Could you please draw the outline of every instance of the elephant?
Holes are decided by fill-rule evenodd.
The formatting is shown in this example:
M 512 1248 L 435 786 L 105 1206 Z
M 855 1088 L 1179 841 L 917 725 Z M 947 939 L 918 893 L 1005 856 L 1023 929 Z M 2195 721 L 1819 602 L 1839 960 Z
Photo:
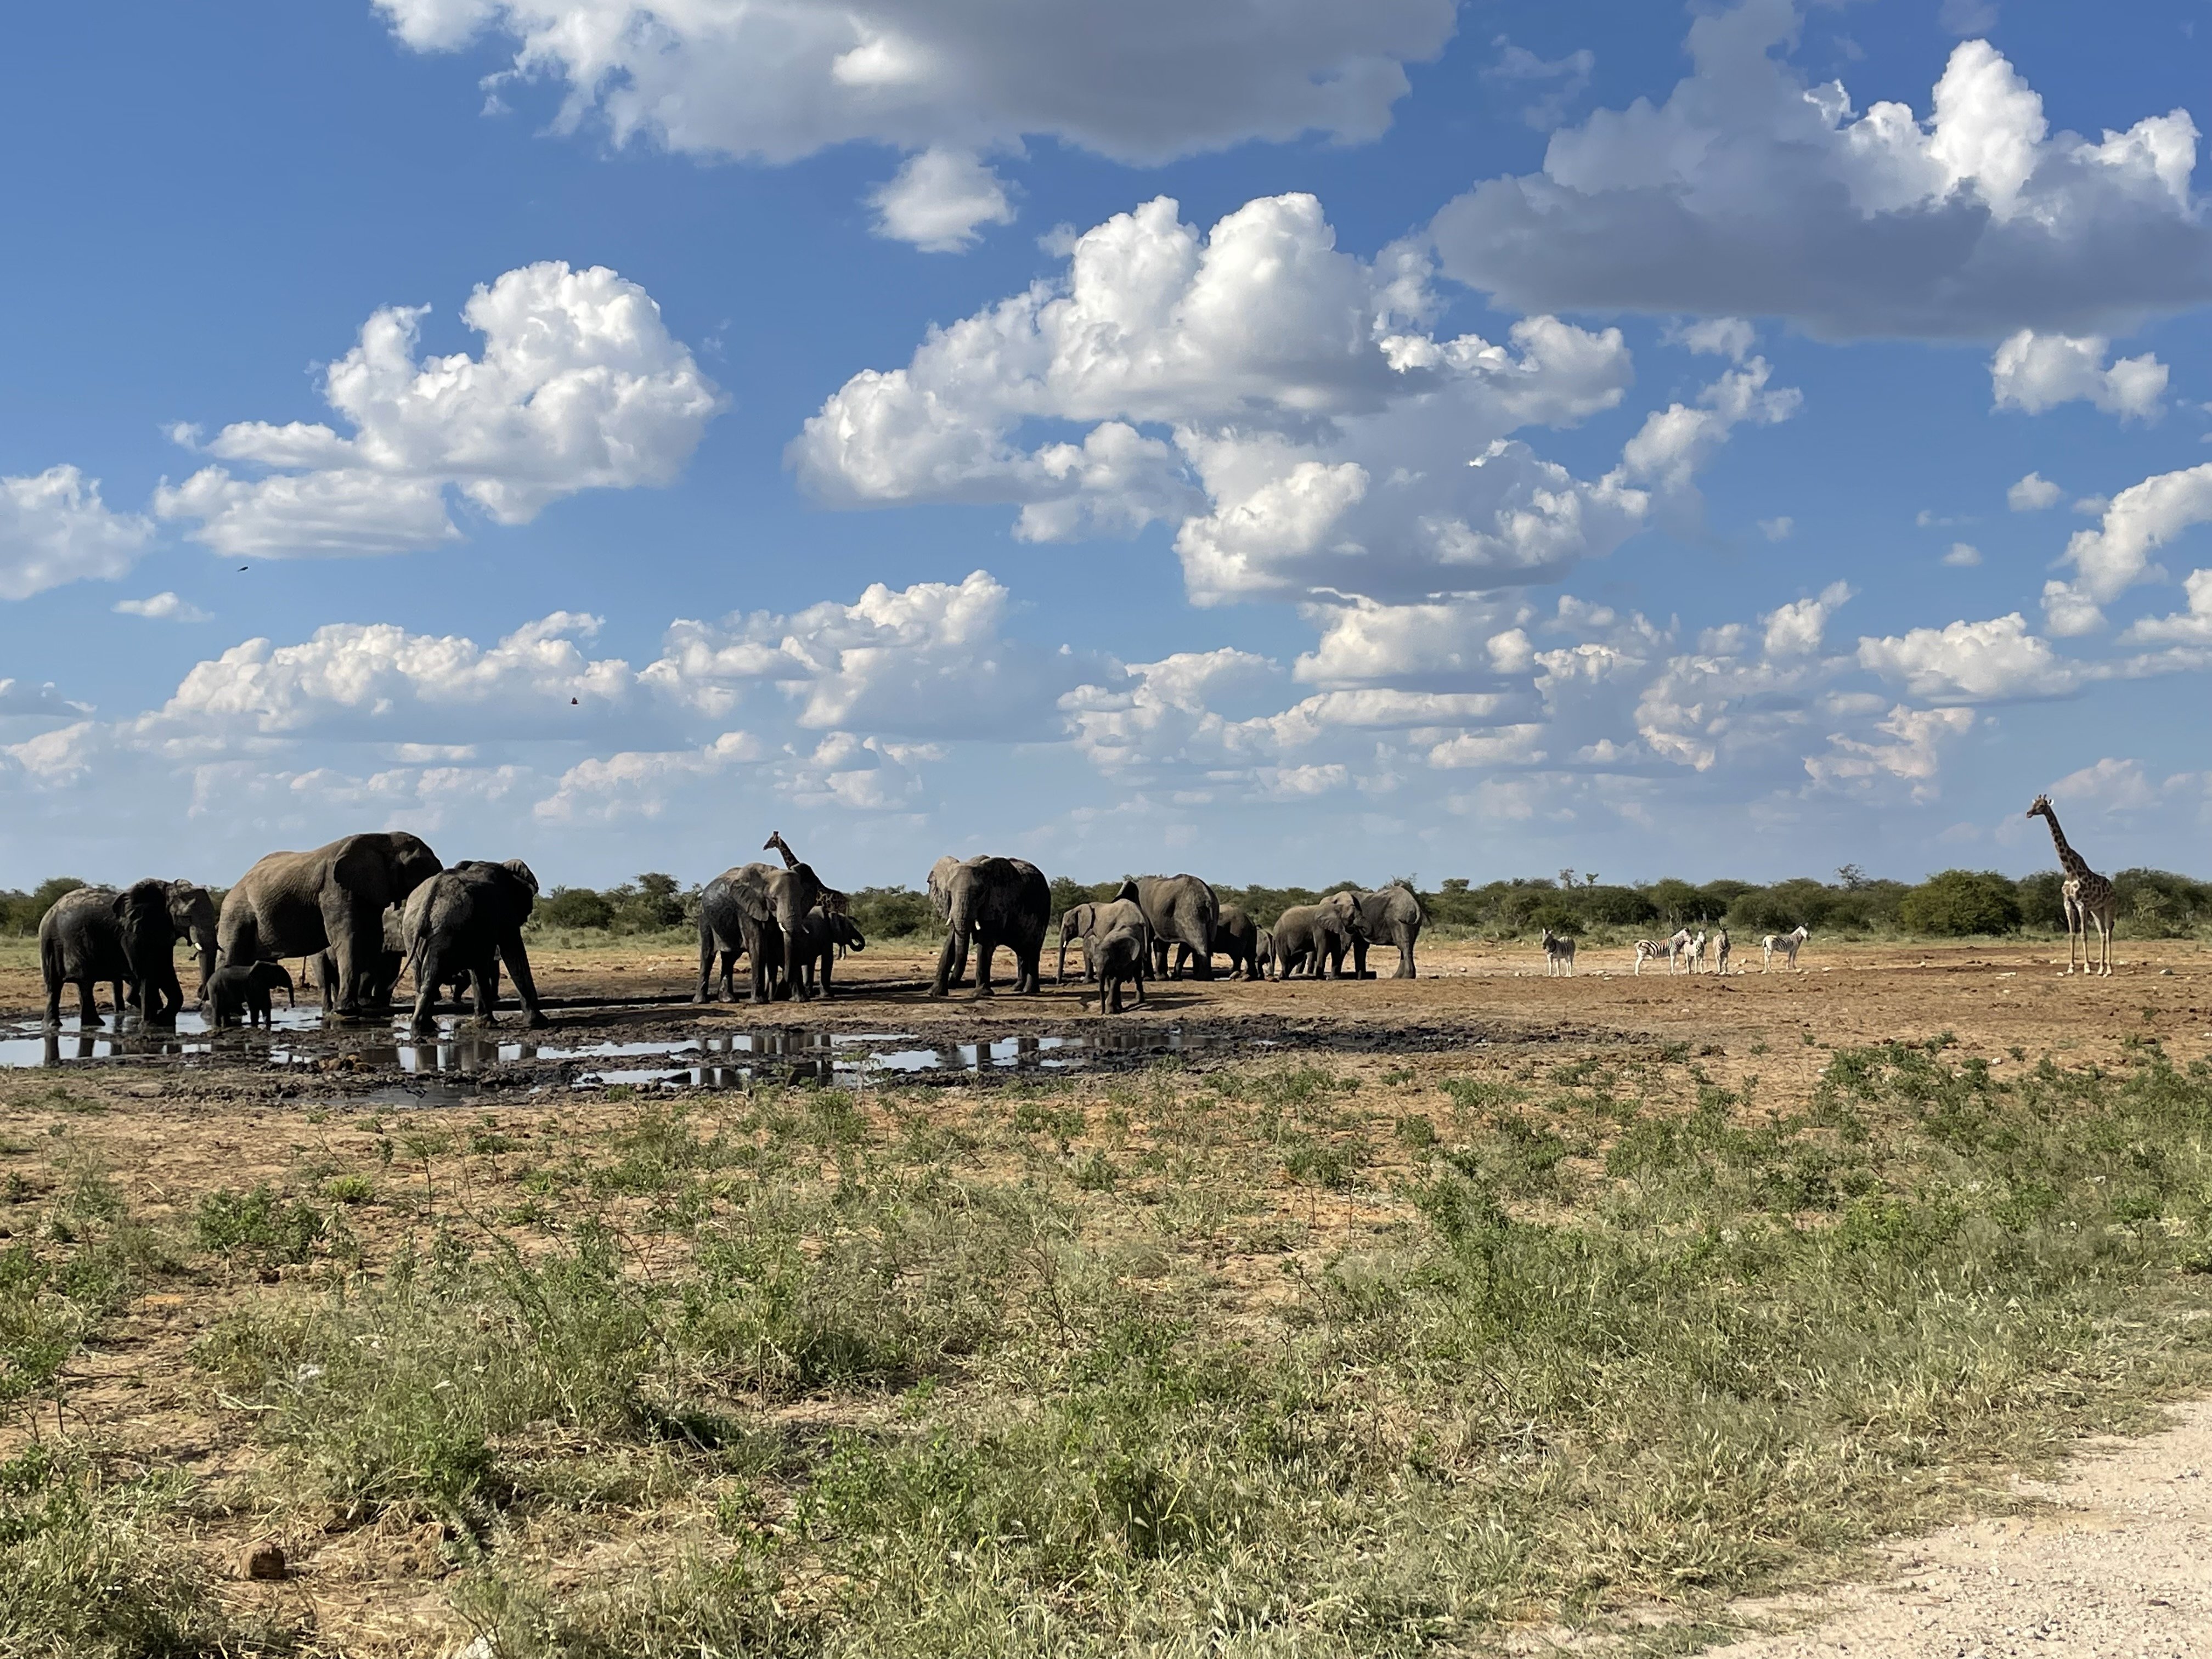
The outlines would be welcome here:
M 1361 927 L 1353 938 L 1355 977 L 1369 977 L 1366 961 L 1369 946 L 1396 945 L 1399 951 L 1399 966 L 1392 977 L 1404 979 L 1416 978 L 1414 947 L 1425 920 L 1418 898 L 1407 884 L 1394 882 L 1381 888 L 1356 895 Z
M 993 997 L 989 968 L 995 951 L 1003 944 L 1017 958 L 1016 994 L 1036 994 L 1041 993 L 1041 957 L 1050 920 L 1050 884 L 1041 871 L 1024 860 L 982 854 L 962 861 L 946 878 L 948 934 L 941 952 L 931 997 L 946 995 L 972 933 L 976 945 L 975 983 L 978 1000 Z
M 435 854 L 420 838 L 404 830 L 349 836 L 311 851 L 271 853 L 258 861 L 225 896 L 218 927 L 218 956 L 224 963 L 316 955 L 328 950 L 335 958 L 336 1013 L 342 1018 L 362 1014 L 362 981 L 374 972 L 383 944 L 382 914 L 387 906 L 401 903 L 443 868 Z
M 963 862 L 957 855 L 946 854 L 936 860 L 928 875 L 926 890 L 931 904 L 941 921 L 949 923 L 953 876 Z M 958 940 L 954 970 L 950 983 L 955 987 L 963 986 L 967 981 L 969 941 L 964 938 Z
M 521 934 L 541 888 L 534 872 L 520 860 L 499 863 L 465 860 L 416 888 L 407 900 L 401 925 L 417 994 L 410 1024 L 416 1031 L 435 1030 L 434 1011 L 439 987 L 464 970 L 473 983 L 477 1018 L 485 1026 L 496 1024 L 496 976 L 502 962 L 513 980 L 530 1029 L 542 1029 L 550 1023 L 542 1010 Z
M 380 916 L 381 948 L 362 965 L 356 997 L 362 1010 L 386 1011 L 406 963 L 407 951 L 402 909 L 396 904 L 386 907 Z M 325 948 L 309 961 L 325 1014 L 335 1011 L 338 975 L 334 952 Z
M 800 938 L 803 980 L 809 994 L 813 994 L 818 974 L 819 995 L 825 1000 L 830 995 L 831 967 L 841 949 L 864 951 L 867 942 L 856 923 L 847 915 L 818 906 L 808 912 L 801 925 Z
M 1096 977 L 1095 966 L 1091 959 L 1089 940 L 1097 905 L 1087 902 L 1070 908 L 1060 919 L 1059 964 L 1056 971 L 1055 984 L 1065 983 L 1066 957 L 1071 940 L 1078 943 L 1083 951 L 1083 978 L 1089 981 Z
M 1353 934 L 1340 908 L 1325 903 L 1285 909 L 1274 926 L 1273 945 L 1278 978 L 1290 978 L 1304 965 L 1310 976 L 1338 979 L 1344 957 L 1353 944 Z
M 203 995 L 203 1005 L 213 1029 L 221 1030 L 235 1024 L 273 1025 L 273 989 L 280 986 L 288 993 L 288 1006 L 297 1006 L 294 982 L 289 971 L 278 962 L 225 964 L 210 975 Z
M 178 879 L 165 883 L 169 896 L 168 909 L 176 935 L 187 940 L 196 957 L 199 974 L 198 994 L 204 994 L 207 981 L 216 969 L 217 958 L 217 915 L 211 894 L 204 888 L 188 880 Z
M 795 861 L 787 869 L 754 863 L 732 868 L 708 883 L 702 891 L 699 914 L 700 967 L 695 1003 L 707 1003 L 717 955 L 732 958 L 740 950 L 750 958 L 752 1002 L 770 1001 L 779 972 L 794 998 L 804 1000 L 811 994 L 801 975 L 804 921 L 829 892 L 808 864 Z
M 1214 950 L 1230 957 L 1230 976 L 1249 980 L 1260 977 L 1255 952 L 1259 931 L 1248 913 L 1237 905 L 1226 905 L 1221 908 L 1214 933 Z M 1178 968 L 1188 955 L 1188 947 L 1177 947 Z
M 1136 988 L 1136 1004 L 1140 1006 L 1146 1003 L 1146 973 L 1152 953 L 1148 929 L 1125 922 L 1095 937 L 1091 952 L 1097 963 L 1099 988 L 1099 1011 L 1100 1014 L 1123 1012 L 1121 992 L 1124 983 L 1133 981 Z
M 80 888 L 63 895 L 41 920 L 39 933 L 40 955 L 46 995 L 46 1025 L 58 1028 L 63 986 L 74 983 L 79 993 L 81 1029 L 89 1030 L 103 1024 L 95 1007 L 94 984 L 104 979 L 113 984 L 118 1024 L 124 1006 L 135 1005 L 146 1024 L 173 1023 L 182 1006 L 183 996 L 173 961 L 176 934 L 168 884 L 145 878 L 121 892 L 105 887 Z
M 1124 884 L 1125 894 L 1133 884 L 1152 932 L 1157 977 L 1180 977 L 1183 963 L 1179 957 L 1174 974 L 1169 972 L 1168 953 L 1171 945 L 1187 946 L 1196 977 L 1205 981 L 1212 978 L 1212 956 L 1221 905 L 1209 884 L 1189 874 L 1130 878 Z
M 1256 931 L 1253 958 L 1253 978 L 1273 978 L 1276 961 L 1275 935 L 1271 929 L 1261 928 Z

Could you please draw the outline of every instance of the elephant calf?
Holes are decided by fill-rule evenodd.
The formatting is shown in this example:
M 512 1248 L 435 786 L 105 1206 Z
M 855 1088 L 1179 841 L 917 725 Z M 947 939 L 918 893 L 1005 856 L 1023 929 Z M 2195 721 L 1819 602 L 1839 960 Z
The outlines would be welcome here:
M 1271 929 L 1258 928 L 1255 938 L 1250 978 L 1274 978 L 1276 957 L 1275 936 Z
M 1152 944 L 1147 929 L 1123 924 L 1097 938 L 1091 953 L 1095 959 L 1099 987 L 1099 1011 L 1101 1014 L 1122 1012 L 1122 985 L 1133 981 L 1138 1006 L 1146 1002 L 1145 981 Z
M 1311 977 L 1339 978 L 1344 958 L 1352 947 L 1353 934 L 1337 909 L 1325 904 L 1292 907 L 1281 914 L 1274 927 L 1274 951 L 1279 978 L 1289 978 L 1304 967 Z
M 288 1006 L 297 1006 L 292 977 L 282 963 L 264 961 L 250 963 L 225 964 L 210 974 L 202 1002 L 213 1029 L 220 1030 L 236 1024 L 273 1025 L 273 990 L 280 986 L 287 992 Z
M 856 951 L 865 951 L 866 942 L 860 930 L 847 914 L 833 913 L 818 905 L 808 912 L 799 932 L 801 985 L 804 997 L 814 996 L 818 973 L 819 995 L 827 1000 L 830 993 L 831 965 L 841 946 Z
M 538 881 L 527 865 L 518 860 L 498 864 L 467 860 L 430 878 L 409 896 L 403 923 L 417 993 L 410 1024 L 417 1030 L 435 1030 L 434 1009 L 438 986 L 465 972 L 473 983 L 477 1018 L 484 1024 L 495 1024 L 495 975 L 502 961 L 514 981 L 529 1026 L 536 1030 L 550 1024 L 540 1006 L 520 932 L 539 891 Z

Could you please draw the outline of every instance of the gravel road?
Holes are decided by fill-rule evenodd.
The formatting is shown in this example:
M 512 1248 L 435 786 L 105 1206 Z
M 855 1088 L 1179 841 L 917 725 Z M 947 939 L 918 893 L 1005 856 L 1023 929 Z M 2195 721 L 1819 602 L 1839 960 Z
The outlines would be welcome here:
M 1838 1591 L 1822 1601 L 1828 1614 L 1789 1635 L 1756 1638 L 1709 1650 L 1708 1659 L 2202 1659 L 2212 1652 L 2212 1401 L 2180 1407 L 2172 1430 L 2143 1440 L 2094 1446 L 2053 1482 L 2017 1481 L 2016 1491 L 2050 1506 L 2021 1515 L 1967 1522 L 1893 1547 L 1894 1578 Z

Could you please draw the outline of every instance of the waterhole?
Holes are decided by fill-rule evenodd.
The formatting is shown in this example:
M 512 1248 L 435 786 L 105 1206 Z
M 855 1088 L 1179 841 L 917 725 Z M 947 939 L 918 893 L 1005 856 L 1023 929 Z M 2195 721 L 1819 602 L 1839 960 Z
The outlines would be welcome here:
M 0 1027 L 0 1066 L 59 1066 L 106 1061 L 148 1065 L 204 1063 L 211 1057 L 289 1070 L 398 1073 L 416 1080 L 381 1092 L 418 1100 L 447 1098 L 491 1068 L 546 1066 L 569 1086 L 742 1087 L 757 1081 L 807 1081 L 851 1087 L 918 1075 L 1062 1069 L 1158 1054 L 1200 1055 L 1274 1045 L 1135 1022 L 1087 1034 L 1022 1036 L 970 1042 L 935 1043 L 908 1031 L 847 1033 L 776 1027 L 644 1042 L 545 1040 L 442 1021 L 435 1036 L 397 1027 L 325 1026 L 319 1010 L 277 1011 L 276 1026 L 210 1031 L 198 1013 L 181 1014 L 174 1026 L 146 1026 L 129 1014 L 96 1029 L 80 1030 L 73 1018 L 52 1032 L 30 1021 Z

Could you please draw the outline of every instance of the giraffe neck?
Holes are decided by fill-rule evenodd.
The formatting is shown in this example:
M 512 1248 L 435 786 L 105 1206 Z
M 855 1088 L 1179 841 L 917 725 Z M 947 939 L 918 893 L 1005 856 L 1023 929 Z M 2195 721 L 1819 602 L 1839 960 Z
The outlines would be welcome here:
M 2045 815 L 2058 858 L 2068 874 L 2078 878 L 2090 873 L 2087 861 L 2068 842 L 2055 813 L 2046 809 Z

